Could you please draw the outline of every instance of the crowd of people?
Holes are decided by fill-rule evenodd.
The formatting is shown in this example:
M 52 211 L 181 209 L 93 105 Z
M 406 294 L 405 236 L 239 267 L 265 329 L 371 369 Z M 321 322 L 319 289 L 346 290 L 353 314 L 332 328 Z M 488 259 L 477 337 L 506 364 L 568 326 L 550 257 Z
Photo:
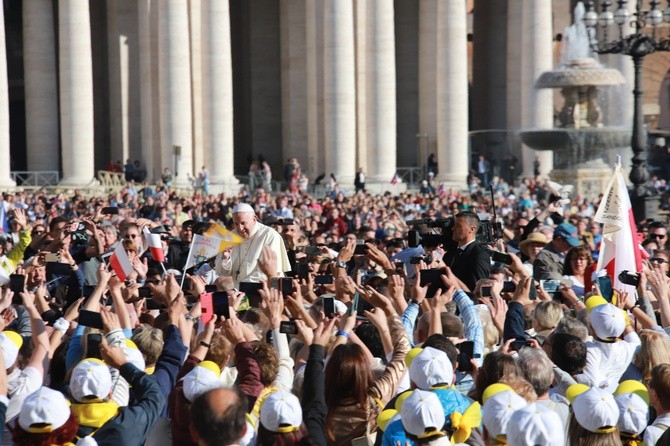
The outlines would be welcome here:
M 641 221 L 637 227 L 646 257 L 635 290 L 606 289 L 596 265 L 603 238 L 601 225 L 593 219 L 600 201 L 576 197 L 568 202 L 554 199 L 540 181 L 529 179 L 514 188 L 495 178 L 493 198 L 477 188 L 467 193 L 431 182 L 424 191 L 372 196 L 364 190 L 364 172 L 349 195 L 336 187 L 321 199 L 308 195 L 299 187 L 271 195 L 261 162 L 253 188 L 231 197 L 202 193 L 181 197 L 166 183 L 128 187 L 109 196 L 57 195 L 19 191 L 0 197 L 0 419 L 4 428 L 2 444 L 33 445 L 400 445 L 670 445 L 670 289 L 667 221 Z M 192 249 L 203 238 L 223 243 L 216 256 L 205 258 Z M 283 175 L 290 181 L 301 177 L 299 166 L 289 159 Z M 498 229 L 488 221 L 494 209 L 501 225 Z

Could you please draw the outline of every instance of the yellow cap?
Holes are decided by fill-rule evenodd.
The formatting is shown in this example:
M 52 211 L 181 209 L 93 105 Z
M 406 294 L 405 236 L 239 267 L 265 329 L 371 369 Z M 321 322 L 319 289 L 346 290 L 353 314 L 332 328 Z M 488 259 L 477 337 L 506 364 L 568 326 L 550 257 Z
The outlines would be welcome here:
M 618 396 L 624 394 L 633 393 L 639 395 L 648 405 L 650 402 L 649 393 L 647 387 L 642 383 L 638 381 L 634 380 L 627 380 L 622 382 L 621 382 L 614 393 L 614 396 Z
M 1 332 L 5 335 L 5 336 L 15 344 L 19 349 L 21 348 L 23 343 L 23 339 L 20 334 L 14 331 L 9 330 Z
M 513 388 L 508 385 L 501 383 L 495 383 L 488 386 L 484 391 L 482 395 L 482 403 L 486 403 L 487 400 L 496 394 L 505 391 L 509 390 L 514 391 Z
M 415 347 L 408 351 L 406 355 L 404 360 L 407 367 L 409 368 L 413 360 L 423 349 L 424 348 L 419 347 Z
M 590 389 L 590 387 L 584 384 L 578 383 L 580 384 L 574 384 L 569 387 L 566 391 L 566 397 L 570 402 L 572 404 L 576 398 L 576 397 Z
M 604 297 L 597 295 L 593 295 L 586 300 L 585 303 L 588 312 L 590 312 L 595 307 L 609 303 Z
M 126 338 L 125 341 L 126 346 L 130 348 L 132 348 L 136 350 L 140 350 L 139 349 L 135 342 L 130 339 Z
M 395 406 L 395 411 L 400 412 L 402 405 L 407 398 L 412 394 L 412 390 L 408 390 L 398 395 L 396 399 Z
M 212 361 L 207 360 L 201 362 L 196 366 L 201 367 L 210 370 L 216 374 L 218 376 L 220 376 L 221 372 L 220 368 L 217 364 Z
M 392 418 L 399 412 L 394 409 L 387 409 L 385 410 L 384 410 L 378 415 L 377 420 L 377 424 L 379 428 L 383 431 L 385 431 L 388 424 L 391 419 Z

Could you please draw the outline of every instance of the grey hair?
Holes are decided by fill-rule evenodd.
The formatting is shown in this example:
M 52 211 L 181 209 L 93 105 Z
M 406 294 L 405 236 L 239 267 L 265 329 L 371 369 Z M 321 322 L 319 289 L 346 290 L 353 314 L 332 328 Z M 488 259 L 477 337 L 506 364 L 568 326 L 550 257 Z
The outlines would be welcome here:
M 518 365 L 525 379 L 529 381 L 533 387 L 538 397 L 547 393 L 554 379 L 553 364 L 544 351 L 540 349 L 532 348 L 523 348 L 518 354 Z
M 581 321 L 575 318 L 571 317 L 564 317 L 559 321 L 554 330 L 553 333 L 565 333 L 573 335 L 579 338 L 585 342 L 589 335 L 589 331 L 587 326 Z

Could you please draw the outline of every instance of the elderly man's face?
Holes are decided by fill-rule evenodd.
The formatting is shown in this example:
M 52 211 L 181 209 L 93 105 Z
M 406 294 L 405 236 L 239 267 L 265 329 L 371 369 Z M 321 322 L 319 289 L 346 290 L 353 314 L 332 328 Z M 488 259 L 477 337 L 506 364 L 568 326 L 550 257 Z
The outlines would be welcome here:
M 255 227 L 257 218 L 255 214 L 250 212 L 239 212 L 233 214 L 233 220 L 234 226 L 237 231 L 242 238 L 248 239 L 252 232 Z

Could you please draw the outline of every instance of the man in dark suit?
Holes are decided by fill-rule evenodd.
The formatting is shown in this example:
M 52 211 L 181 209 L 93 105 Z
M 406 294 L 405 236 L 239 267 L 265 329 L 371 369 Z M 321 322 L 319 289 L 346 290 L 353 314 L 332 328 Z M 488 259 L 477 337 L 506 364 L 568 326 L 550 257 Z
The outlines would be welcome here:
M 478 243 L 474 241 L 480 225 L 479 217 L 474 212 L 467 211 L 459 213 L 455 216 L 452 234 L 452 239 L 457 244 L 457 249 L 452 249 L 445 254 L 444 259 L 445 264 L 450 267 L 455 276 L 471 291 L 473 291 L 478 280 L 489 277 L 490 267 L 490 255 L 488 251 Z

